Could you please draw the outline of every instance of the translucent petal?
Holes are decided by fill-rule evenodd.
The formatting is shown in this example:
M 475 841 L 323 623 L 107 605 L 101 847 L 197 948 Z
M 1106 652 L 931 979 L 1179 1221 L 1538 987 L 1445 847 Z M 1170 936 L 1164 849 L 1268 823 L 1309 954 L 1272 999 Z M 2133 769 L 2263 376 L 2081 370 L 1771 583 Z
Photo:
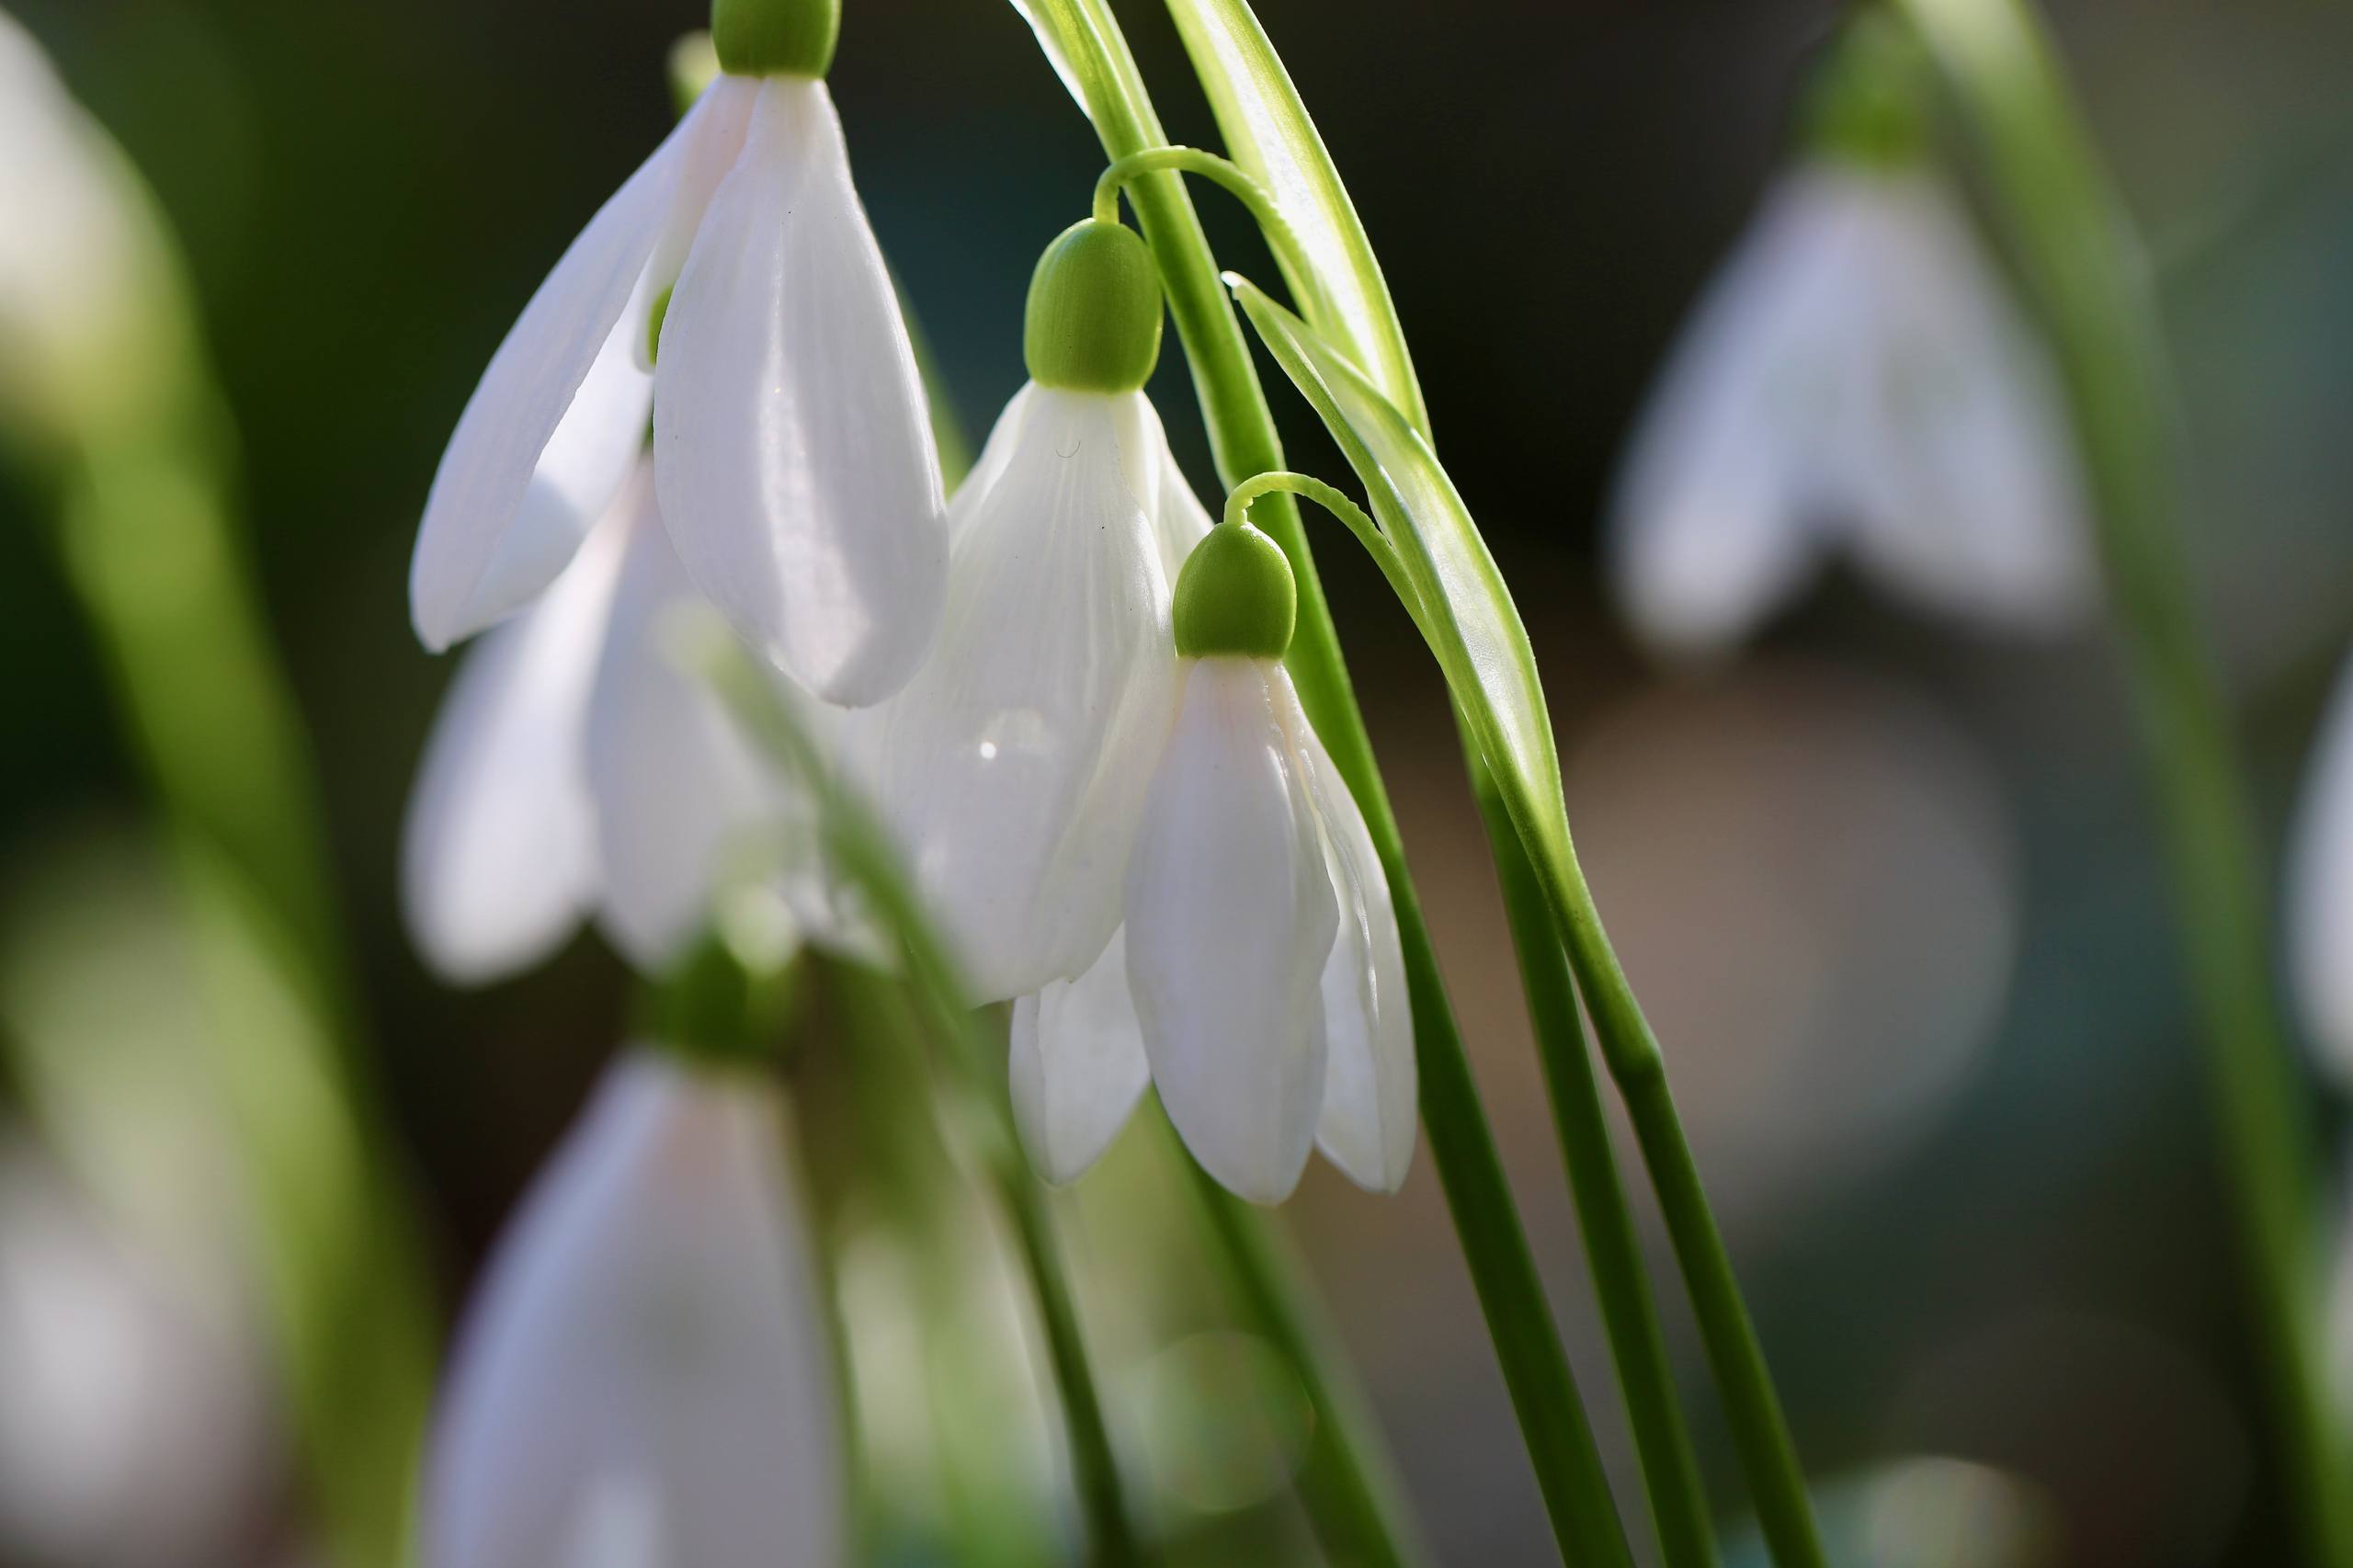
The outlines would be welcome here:
M 426 744 L 404 826 L 402 870 L 404 914 L 415 948 L 437 972 L 457 983 L 480 983 L 527 969 L 565 941 L 593 895 L 598 877 L 595 834 L 581 752 L 586 705 L 629 527 L 626 501 L 609 515 L 547 595 L 527 613 L 498 628 L 467 653 Z
M 1791 179 L 1773 189 L 1756 223 L 1722 270 L 1678 341 L 1637 428 L 1614 502 L 1611 543 L 1617 591 L 1636 630 L 1665 648 L 1696 652 L 1736 641 L 1790 596 L 1819 559 L 1821 512 L 1851 500 L 1834 441 L 1853 417 L 1855 330 L 1850 316 L 1859 287 L 1854 218 L 1843 193 Z
M 782 1106 L 758 1075 L 695 1069 L 669 1057 L 637 1050 L 618 1062 L 510 1224 L 463 1326 L 427 1464 L 426 1558 L 438 1568 L 566 1568 L 578 1562 L 689 1563 L 707 1568 L 835 1568 L 846 1559 L 843 1452 L 828 1336 L 783 1144 Z
M 1201 1166 L 1236 1194 L 1258 1202 L 1278 1202 L 1293 1189 L 1312 1146 L 1325 1088 L 1326 1051 L 1320 978 L 1339 925 L 1331 880 L 1297 755 L 1277 712 L 1273 666 L 1233 658 L 1198 661 L 1186 675 L 1177 722 L 1153 784 L 1130 868 L 1125 906 L 1129 979 L 1155 1085 L 1173 1123 Z
M 783 812 L 782 780 L 753 750 L 716 698 L 681 671 L 664 629 L 678 616 L 712 613 L 689 583 L 659 521 L 649 474 L 635 488 L 636 507 L 608 635 L 588 702 L 585 755 L 602 870 L 600 924 L 622 953 L 642 971 L 658 971 L 676 959 L 708 922 L 722 888 L 756 881 L 769 870 L 776 826 Z
M 744 102 L 739 90 L 713 88 L 596 215 L 540 286 L 495 354 L 459 421 L 430 490 L 411 569 L 411 611 L 420 639 L 437 651 L 497 620 L 537 596 L 559 574 L 626 477 L 640 448 L 653 382 L 638 362 L 655 283 L 647 268 L 666 227 L 675 226 L 684 177 L 709 142 L 725 141 Z
M 1144 429 L 1144 438 L 1155 459 L 1151 494 L 1154 495 L 1154 522 L 1162 554 L 1165 576 L 1172 588 L 1186 560 L 1215 522 L 1186 479 L 1169 448 L 1163 425 L 1149 400 L 1139 394 L 1135 400 Z
M 899 688 L 920 663 L 938 622 L 947 555 L 939 472 L 921 381 L 883 262 L 850 182 L 839 123 L 823 83 L 782 76 L 762 82 L 742 156 L 718 190 L 683 268 L 664 326 L 654 418 L 662 512 L 691 578 L 742 634 L 815 694 L 846 706 L 871 703 Z
M 1400 1189 L 1410 1167 L 1417 1125 L 1416 1062 L 1402 945 L 1386 876 L 1360 811 L 1292 691 L 1288 676 L 1276 670 L 1276 711 L 1300 758 L 1338 908 L 1338 932 L 1320 977 L 1328 1050 L 1326 1078 L 1316 1143 L 1329 1159 L 1359 1186 L 1384 1193 Z
M 1891 175 L 1855 171 L 1822 176 L 1865 183 L 1869 294 L 1855 304 L 1872 325 L 1866 392 L 1857 402 L 1869 436 L 1862 460 L 1885 469 L 1870 489 L 1881 498 L 1848 519 L 1859 555 L 1897 589 L 1932 607 L 2020 629 L 2053 629 L 2082 620 L 2096 598 L 2088 513 L 2055 370 L 2007 293 L 1950 192 L 1927 172 Z
M 1035 387 L 1007 410 L 990 449 L 1010 440 L 993 483 L 977 477 L 958 493 L 955 561 L 938 648 L 912 683 L 875 715 L 874 776 L 881 811 L 907 856 L 922 896 L 949 936 L 977 1001 L 1023 995 L 1086 971 L 1117 926 L 1125 866 L 1145 790 L 1169 722 L 1176 666 L 1166 585 L 1152 529 L 1124 482 L 1116 433 L 1120 399 Z
M 2323 1062 L 2343 1083 L 2353 1083 L 2353 665 L 2340 681 L 2314 742 L 2286 864 L 2288 961 L 2300 1012 Z
M 1074 982 L 1057 982 L 1014 1003 L 1010 1030 L 1009 1090 L 1017 1130 L 1034 1167 L 1051 1183 L 1074 1181 L 1098 1159 L 1131 1117 L 1151 1074 L 1128 984 L 1123 933 L 1116 932 L 1100 958 Z

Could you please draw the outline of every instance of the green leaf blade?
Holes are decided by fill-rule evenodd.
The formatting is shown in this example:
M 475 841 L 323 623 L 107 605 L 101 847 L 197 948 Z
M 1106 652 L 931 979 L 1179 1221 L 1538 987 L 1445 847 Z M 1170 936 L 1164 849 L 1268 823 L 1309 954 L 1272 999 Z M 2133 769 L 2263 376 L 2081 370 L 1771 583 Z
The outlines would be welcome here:
M 1367 491 L 1370 508 L 1396 548 L 1421 602 L 1427 635 L 1534 856 L 1564 879 L 1573 874 L 1556 744 L 1529 640 L 1505 583 L 1466 507 L 1427 441 L 1394 403 L 1315 329 L 1251 284 L 1229 273 L 1226 281 L 1269 350 L 1323 420 Z
M 1166 0 L 1233 159 L 1269 193 L 1290 227 L 1301 256 L 1273 247 L 1287 284 L 1314 326 L 1341 347 L 1417 431 L 1428 432 L 1427 415 L 1390 292 L 1355 208 L 1294 85 L 1246 0 Z

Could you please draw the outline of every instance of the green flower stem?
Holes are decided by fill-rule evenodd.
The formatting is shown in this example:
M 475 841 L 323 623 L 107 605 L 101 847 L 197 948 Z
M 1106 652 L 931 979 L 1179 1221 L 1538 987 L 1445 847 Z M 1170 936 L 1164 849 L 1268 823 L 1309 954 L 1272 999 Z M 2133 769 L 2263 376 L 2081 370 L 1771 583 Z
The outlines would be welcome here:
M 1130 1521 L 1120 1473 L 1043 1191 L 1025 1165 L 1005 1097 L 990 1086 L 986 1061 L 998 1045 L 962 999 L 967 994 L 944 947 L 909 889 L 887 838 L 861 802 L 834 778 L 821 755 L 739 642 L 719 627 L 688 627 L 695 640 L 676 650 L 681 665 L 718 693 L 748 737 L 815 797 L 833 862 L 847 881 L 860 891 L 898 943 L 909 982 L 924 1004 L 957 1091 L 944 1101 L 964 1144 L 979 1161 L 1011 1225 L 1033 1290 L 1063 1410 L 1074 1483 L 1098 1568 L 1127 1568 L 1144 1560 Z
M 2182 549 L 2170 379 L 2147 270 L 2040 24 L 2021 0 L 1904 0 L 1950 85 L 2062 370 L 2097 510 L 2098 543 L 2163 821 L 2179 922 L 2199 1010 L 2216 1129 L 2237 1218 L 2280 1466 L 2301 1517 L 2310 1562 L 2339 1568 L 2353 1564 L 2353 1453 L 2334 1406 L 2314 1246 L 2319 1233 L 2314 1134 L 2274 994 L 2262 874 L 2245 779 L 2223 698 L 2198 625 L 2194 592 Z
M 1330 1561 L 1379 1568 L 1420 1568 L 1429 1558 L 1409 1513 L 1376 1418 L 1295 1253 L 1268 1213 L 1232 1196 L 1187 1155 L 1199 1205 L 1232 1283 L 1251 1313 L 1255 1328 L 1289 1360 L 1310 1403 L 1313 1418 L 1302 1483 L 1308 1512 Z
M 1421 1111 L 1434 1158 L 1561 1551 L 1577 1565 L 1629 1562 L 1631 1555 L 1586 1417 L 1463 1052 L 1389 804 L 1295 506 L 1280 494 L 1261 500 L 1259 525 L 1283 547 L 1298 583 L 1298 621 L 1287 663 L 1307 711 L 1362 811 L 1392 890 L 1403 941 L 1421 1076 Z M 1179 176 L 1166 172 L 1142 176 L 1126 188 L 1156 257 L 1193 376 L 1221 478 L 1229 488 L 1256 473 L 1282 469 L 1279 441 L 1243 333 Z M 1073 73 L 1108 156 L 1116 160 L 1166 144 L 1123 40 L 1101 0 L 1030 0 L 1031 15 Z
M 1210 180 L 1238 199 L 1249 212 L 1289 277 L 1299 280 L 1298 286 L 1314 295 L 1320 289 L 1319 276 L 1292 228 L 1267 189 L 1233 162 L 1200 149 L 1178 145 L 1150 147 L 1115 159 L 1097 179 L 1091 211 L 1097 222 L 1116 222 L 1120 192 L 1142 176 L 1163 172 L 1188 173 Z M 1322 301 L 1302 301 L 1313 314 L 1313 305 Z
M 1671 1568 L 1711 1568 L 1718 1562 L 1706 1492 L 1679 1405 L 1673 1372 L 1625 1189 L 1617 1166 L 1571 974 L 1566 966 L 1549 904 L 1491 775 L 1466 737 L 1466 763 L 1484 824 L 1520 969 L 1531 1025 L 1579 1219 L 1579 1227 L 1639 1454 L 1664 1562 Z
M 1244 481 L 1230 492 L 1222 515 L 1225 524 L 1247 523 L 1250 506 L 1262 495 L 1283 493 L 1312 501 L 1347 527 L 1381 570 L 1402 606 L 1419 630 L 1422 624 L 1420 603 L 1395 550 L 1372 518 L 1351 498 L 1322 480 L 1302 473 L 1282 471 L 1256 474 Z
M 1767 1544 L 1780 1568 L 1824 1568 L 1826 1562 L 1804 1476 L 1773 1381 L 1682 1127 L 1658 1045 L 1607 936 L 1580 865 L 1572 855 L 1550 867 L 1532 866 L 1565 947 L 1568 961 L 1594 1023 L 1598 1043 L 1627 1111 L 1673 1245 Z

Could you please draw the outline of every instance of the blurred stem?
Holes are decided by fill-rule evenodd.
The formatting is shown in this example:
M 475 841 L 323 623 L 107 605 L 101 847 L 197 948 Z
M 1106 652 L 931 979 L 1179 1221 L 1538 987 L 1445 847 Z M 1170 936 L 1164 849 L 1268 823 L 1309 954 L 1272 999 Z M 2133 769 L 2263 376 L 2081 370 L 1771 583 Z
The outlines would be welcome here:
M 2181 930 L 2202 1026 L 2205 1067 L 2237 1222 L 2279 1455 L 2313 1563 L 2353 1565 L 2353 1456 L 2332 1403 L 2315 1245 L 2319 1237 L 2314 1135 L 2273 992 L 2262 875 L 2247 790 L 2220 685 L 2200 632 L 2182 540 L 2169 373 L 2146 267 L 2039 22 L 2021 0 L 1904 0 L 1950 85 L 2063 372 L 2094 497 L 2108 585 L 2156 791 Z
M 896 937 L 908 982 L 924 1006 L 954 1086 L 942 1106 L 968 1150 L 979 1160 L 1014 1232 L 1037 1301 L 1070 1445 L 1074 1480 L 1098 1568 L 1128 1568 L 1144 1559 L 1130 1521 L 1118 1464 L 1041 1184 L 1033 1177 L 1019 1149 L 1006 1097 L 992 1086 L 987 1061 L 1002 1046 L 961 999 L 967 994 L 944 946 L 909 889 L 888 840 L 861 802 L 834 779 L 814 745 L 740 643 L 720 630 L 705 627 L 706 637 L 674 652 L 721 697 L 748 737 L 817 800 L 829 847 L 842 875 L 865 894 L 883 926 Z
M 1247 1306 L 1258 1332 L 1282 1353 L 1300 1380 L 1315 1417 L 1302 1485 L 1309 1514 L 1330 1561 L 1379 1568 L 1417 1568 L 1428 1561 L 1368 1400 L 1296 1255 L 1268 1214 L 1235 1198 L 1186 1155 L 1197 1197 L 1231 1282 Z
M 1491 775 L 1465 733 L 1466 763 L 1485 827 L 1518 962 L 1533 1033 L 1579 1220 L 1579 1227 L 1644 1476 L 1664 1562 L 1671 1568 L 1711 1568 L 1718 1561 L 1706 1493 L 1680 1409 L 1672 1369 L 1625 1189 L 1619 1174 L 1575 994 L 1546 896 Z
M 232 1124 L 260 1254 L 262 1290 L 327 1548 L 339 1562 L 392 1568 L 405 1554 L 410 1487 L 431 1383 L 434 1335 L 415 1222 L 376 1127 L 301 724 L 264 631 L 245 548 L 230 506 L 225 411 L 196 367 L 164 363 L 152 373 L 183 383 L 159 398 L 168 411 L 89 436 L 66 465 L 62 551 L 175 844 L 214 1039 L 212 1066 Z
M 1390 885 L 1404 948 L 1419 1066 L 1423 1124 L 1559 1546 L 1569 1562 L 1581 1565 L 1631 1562 L 1623 1528 L 1456 1028 L 1385 791 L 1295 505 L 1279 492 L 1257 501 L 1257 525 L 1277 540 L 1291 562 L 1298 588 L 1298 619 L 1287 663 L 1307 711 L 1362 812 Z M 1179 175 L 1142 175 L 1126 188 L 1156 259 L 1190 368 L 1221 478 L 1228 489 L 1255 474 L 1284 468 L 1279 438 L 1243 333 Z M 1107 154 L 1113 162 L 1167 143 L 1123 40 L 1101 0 L 1029 0 L 1029 9 L 1069 64 Z

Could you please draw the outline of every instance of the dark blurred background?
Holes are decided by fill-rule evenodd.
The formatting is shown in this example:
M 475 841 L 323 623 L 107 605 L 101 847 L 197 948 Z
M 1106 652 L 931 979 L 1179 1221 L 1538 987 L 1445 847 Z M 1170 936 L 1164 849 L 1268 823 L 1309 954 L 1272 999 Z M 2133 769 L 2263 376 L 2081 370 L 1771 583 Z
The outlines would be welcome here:
M 1595 569 L 1613 462 L 1663 348 L 1784 154 L 1791 93 L 1837 14 L 1829 5 L 1638 0 L 1257 0 L 1378 249 L 1417 358 L 1443 455 L 1514 585 L 1552 694 L 1581 844 L 1636 983 L 1650 1003 L 1805 1457 L 1827 1479 L 1926 1455 L 1972 1461 L 2046 1544 L 2038 1562 L 2268 1564 L 2286 1558 L 2178 975 L 2123 694 L 2099 636 L 2021 647 L 1911 618 L 1836 572 L 1738 663 L 1699 672 L 1654 668 L 1621 632 Z M 399 926 L 392 874 L 403 801 L 449 662 L 421 652 L 405 618 L 407 551 L 438 451 L 489 353 L 560 249 L 669 123 L 664 51 L 705 13 L 685 0 L 10 0 L 78 95 L 142 168 L 184 241 L 244 447 L 245 494 L 269 611 L 314 740 L 392 1120 L 422 1188 L 451 1302 L 621 1028 L 625 974 L 591 937 L 534 977 L 477 995 L 445 991 L 422 971 Z M 2052 20 L 2160 275 L 2184 392 L 2194 551 L 2276 845 L 2353 613 L 2353 11 L 2292 0 L 2063 6 Z M 1020 302 L 1039 247 L 1084 210 L 1100 153 L 1004 0 L 847 0 L 835 85 L 861 190 L 966 426 L 978 435 L 1020 381 Z M 1319 1165 L 1288 1212 L 1339 1312 L 1443 1562 L 1545 1561 L 1541 1512 L 1425 1153 L 1401 1199 L 1368 1199 Z M 1622 1480 L 1632 1481 L 1493 888 L 1434 669 L 1369 568 L 1335 529 L 1323 558 L 1454 994 L 1586 1390 Z M 0 873 L 14 909 L 133 832 L 143 809 L 95 653 L 21 490 L 0 489 Z M 1215 131 L 1163 11 L 1118 6 L 1173 138 L 1214 146 Z M 1740 1493 L 1663 1247 L 1654 1254 L 1710 1475 L 1733 1518 Z M 1175 340 L 1153 390 L 1197 487 L 1215 486 Z M 1224 263 L 1272 283 L 1272 265 L 1224 197 L 1197 195 Z M 1293 465 L 1342 479 L 1345 468 L 1274 377 Z M 1993 1528 L 1961 1507 L 1945 1546 Z M 1856 1562 L 1995 1562 L 1865 1551 Z

